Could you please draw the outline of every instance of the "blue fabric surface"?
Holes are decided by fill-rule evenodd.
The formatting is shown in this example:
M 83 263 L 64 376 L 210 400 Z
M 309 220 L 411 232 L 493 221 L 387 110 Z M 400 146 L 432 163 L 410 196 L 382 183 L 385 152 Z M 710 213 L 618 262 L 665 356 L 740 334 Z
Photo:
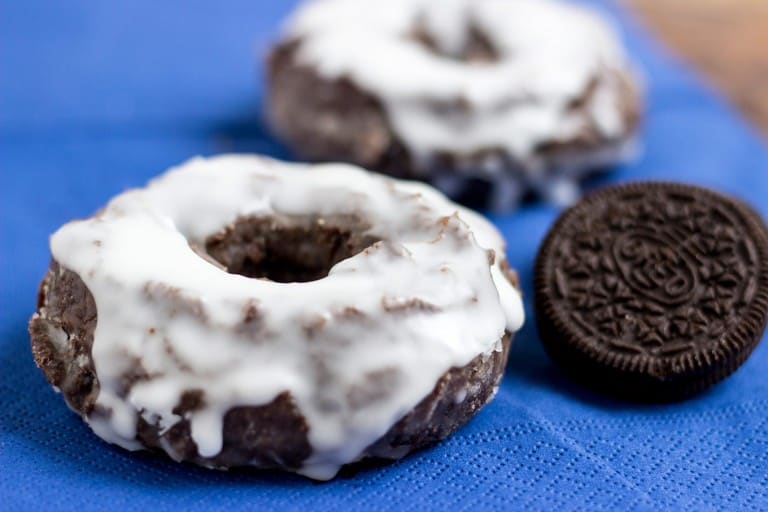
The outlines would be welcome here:
M 562 377 L 541 350 L 528 307 L 529 322 L 517 338 L 498 398 L 449 441 L 396 463 L 345 473 L 331 483 L 317 484 L 303 478 L 274 473 L 219 473 L 172 463 L 146 454 L 128 453 L 102 443 L 54 394 L 32 362 L 25 323 L 34 306 L 37 283 L 48 263 L 47 236 L 70 218 L 87 216 L 114 195 L 195 154 L 228 151 L 259 151 L 286 158 L 289 153 L 270 138 L 258 120 L 259 77 L 255 64 L 292 2 L 222 0 L 217 2 L 55 2 L 3 0 L 0 4 L 0 267 L 0 510 L 197 510 L 474 509 L 680 510 L 768 510 L 768 343 L 764 343 L 732 378 L 701 396 L 678 405 L 641 406 L 608 400 L 578 389 Z M 649 112 L 643 131 L 644 156 L 600 181 L 614 182 L 640 178 L 676 179 L 714 187 L 746 199 L 764 215 L 768 215 L 768 152 L 755 134 L 727 105 L 652 41 L 627 15 L 611 4 L 599 3 L 621 21 L 629 48 L 648 78 Z M 531 269 L 536 248 L 557 210 L 539 205 L 493 218 L 510 242 L 509 257 L 520 272 L 526 297 L 531 298 Z

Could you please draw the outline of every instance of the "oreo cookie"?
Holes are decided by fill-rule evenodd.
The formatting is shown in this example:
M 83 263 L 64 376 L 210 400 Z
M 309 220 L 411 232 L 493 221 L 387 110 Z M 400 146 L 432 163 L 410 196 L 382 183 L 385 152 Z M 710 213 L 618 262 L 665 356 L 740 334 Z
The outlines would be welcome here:
M 710 190 L 688 185 L 659 182 L 645 182 L 605 188 L 587 197 L 563 213 L 549 232 L 538 253 L 535 272 L 535 304 L 538 328 L 545 349 L 560 366 L 579 381 L 599 391 L 633 399 L 653 401 L 677 400 L 690 396 L 727 377 L 743 363 L 761 339 L 768 317 L 768 230 L 760 216 L 743 203 Z

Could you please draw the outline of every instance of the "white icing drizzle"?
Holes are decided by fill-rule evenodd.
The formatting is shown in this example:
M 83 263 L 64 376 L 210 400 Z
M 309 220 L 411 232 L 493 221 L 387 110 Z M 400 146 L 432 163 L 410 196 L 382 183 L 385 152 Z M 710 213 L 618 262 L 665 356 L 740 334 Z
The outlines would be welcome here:
M 64 267 L 77 273 L 92 292 L 99 313 L 92 352 L 100 387 L 96 405 L 112 413 L 91 416 L 88 423 L 101 438 L 129 449 L 141 448 L 135 438 L 137 415 L 167 430 L 182 418 L 172 412 L 185 390 L 204 389 L 204 408 L 186 414 L 200 456 L 212 457 L 222 450 L 222 418 L 231 407 L 265 405 L 286 390 L 290 392 L 309 426 L 308 438 L 314 451 L 299 472 L 319 480 L 333 477 L 341 465 L 356 460 L 365 449 L 430 392 L 440 376 L 450 368 L 464 366 L 477 356 L 497 350 L 505 329 L 516 331 L 524 321 L 520 295 L 499 272 L 505 244 L 495 228 L 482 217 L 451 202 L 427 185 L 392 180 L 343 164 L 312 166 L 282 163 L 262 157 L 229 155 L 190 161 L 151 182 L 146 188 L 128 191 L 114 198 L 97 217 L 65 224 L 51 238 L 52 256 Z M 304 283 L 279 283 L 229 274 L 195 254 L 189 243 L 203 246 L 206 238 L 242 216 L 252 214 L 318 215 L 357 214 L 371 223 L 370 232 L 387 240 L 335 265 L 326 278 Z M 393 372 L 389 389 L 378 400 L 350 403 L 350 391 L 366 385 L 370 372 Z M 138 362 L 152 378 L 137 382 L 126 396 L 121 396 L 123 374 Z M 243 311 L 250 304 L 256 304 L 262 325 L 257 333 L 243 331 Z M 434 310 L 387 311 L 385 305 L 403 304 L 414 298 L 435 306 Z M 351 306 L 363 314 L 364 322 L 338 314 Z M 487 248 L 496 251 L 496 262 L 489 268 Z
M 470 155 L 477 151 L 500 149 L 533 174 L 545 172 L 534 151 L 541 143 L 568 141 L 589 126 L 594 126 L 608 139 L 621 139 L 627 130 L 621 115 L 622 96 L 616 80 L 604 72 L 605 68 L 629 72 L 618 38 L 608 23 L 597 14 L 583 7 L 549 0 L 313 0 L 299 8 L 285 26 L 285 39 L 301 39 L 298 58 L 329 79 L 346 77 L 381 100 L 396 135 L 426 169 L 433 156 L 441 152 Z M 470 25 L 489 35 L 498 57 L 495 62 L 470 64 L 436 54 L 409 36 L 418 26 L 427 31 L 441 51 L 453 55 L 464 46 Z M 573 114 L 568 105 L 583 96 L 596 75 L 604 77 L 595 84 L 596 101 L 588 113 Z M 481 168 L 461 169 L 462 174 L 494 174 L 503 163 L 496 160 Z M 445 105 L 463 106 L 445 109 Z

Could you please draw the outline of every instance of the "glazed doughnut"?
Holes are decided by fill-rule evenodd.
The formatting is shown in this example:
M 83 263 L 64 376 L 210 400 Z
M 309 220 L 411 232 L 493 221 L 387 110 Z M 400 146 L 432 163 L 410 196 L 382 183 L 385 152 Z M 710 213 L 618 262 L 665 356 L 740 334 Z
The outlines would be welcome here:
M 283 163 L 260 156 L 230 156 L 193 159 L 141 188 L 117 195 L 96 216 L 64 225 L 51 238 L 52 264 L 40 288 L 38 307 L 29 324 L 35 360 L 48 379 L 100 437 L 130 450 L 148 448 L 163 451 L 174 459 L 217 468 L 244 466 L 285 468 L 318 479 L 332 478 L 341 466 L 369 456 L 395 458 L 449 436 L 493 397 L 505 365 L 512 333 L 521 327 L 523 312 L 514 274 L 507 265 L 503 239 L 487 220 L 451 202 L 427 185 L 397 181 L 344 164 L 308 165 Z
M 522 194 L 533 191 L 558 202 L 572 201 L 578 193 L 576 182 L 586 174 L 627 157 L 640 109 L 638 88 L 617 37 L 603 18 L 586 8 L 550 0 L 371 0 L 314 0 L 302 5 L 287 22 L 281 39 L 271 53 L 268 68 L 268 107 L 272 127 L 299 155 L 312 160 L 348 161 L 395 176 L 431 181 L 453 196 L 474 179 L 492 183 L 489 206 L 502 209 L 514 205 Z

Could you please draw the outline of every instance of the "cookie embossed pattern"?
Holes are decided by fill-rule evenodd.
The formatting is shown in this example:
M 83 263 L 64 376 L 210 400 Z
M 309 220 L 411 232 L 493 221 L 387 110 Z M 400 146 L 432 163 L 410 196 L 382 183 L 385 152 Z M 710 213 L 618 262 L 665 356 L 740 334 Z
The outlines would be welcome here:
M 563 214 L 551 231 L 539 252 L 536 271 L 538 324 L 545 347 L 554 359 L 580 380 L 593 387 L 631 397 L 655 400 L 679 399 L 695 393 L 731 374 L 748 356 L 759 340 L 768 316 L 768 240 L 763 222 L 748 206 L 711 191 L 692 186 L 664 183 L 642 183 L 604 189 Z

